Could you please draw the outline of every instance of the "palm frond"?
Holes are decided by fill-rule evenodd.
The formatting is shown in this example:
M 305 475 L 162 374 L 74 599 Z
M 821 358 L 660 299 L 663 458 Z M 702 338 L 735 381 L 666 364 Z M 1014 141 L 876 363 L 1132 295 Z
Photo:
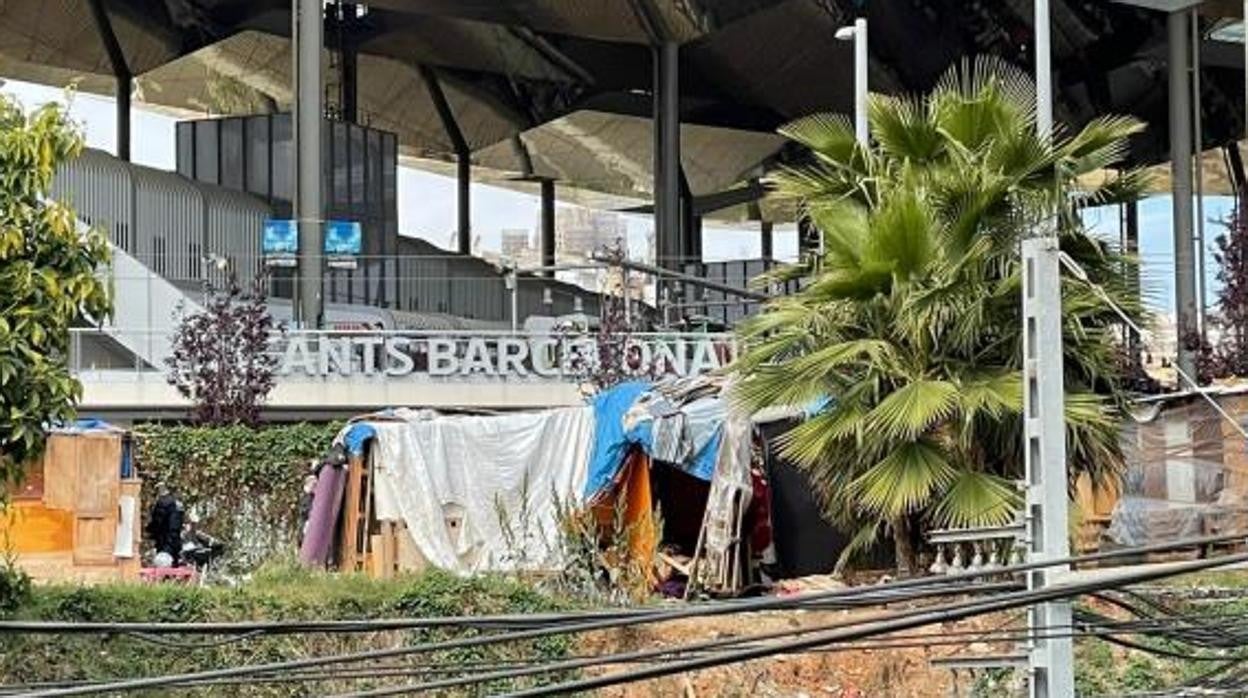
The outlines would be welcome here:
M 957 406 L 958 388 L 952 383 L 943 380 L 917 379 L 900 386 L 881 401 L 869 414 L 869 432 L 875 436 L 893 440 L 916 439 L 938 422 L 954 413 Z
M 857 498 L 859 506 L 864 510 L 890 519 L 913 512 L 925 506 L 934 491 L 942 490 L 954 482 L 957 472 L 940 447 L 929 441 L 913 441 L 898 445 L 881 460 L 856 478 L 851 485 L 851 493 Z
M 985 472 L 965 470 L 956 475 L 943 497 L 934 509 L 935 519 L 938 525 L 955 528 L 1004 525 L 1013 521 L 1017 514 L 1020 501 L 1019 492 L 1010 480 Z
M 893 157 L 916 162 L 925 162 L 937 157 L 943 151 L 944 139 L 936 126 L 928 116 L 926 100 L 913 97 L 901 97 L 872 94 L 869 103 L 869 119 L 873 138 L 878 142 L 881 149 Z

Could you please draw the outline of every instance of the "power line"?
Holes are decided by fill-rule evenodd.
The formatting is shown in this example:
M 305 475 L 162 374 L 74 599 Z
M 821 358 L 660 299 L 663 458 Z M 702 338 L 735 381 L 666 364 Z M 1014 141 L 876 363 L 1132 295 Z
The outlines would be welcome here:
M 1240 553 L 1209 560 L 1199 560 L 1166 568 L 1149 570 L 1113 579 L 1054 585 L 1031 591 L 1005 593 L 987 601 L 976 601 L 953 604 L 941 609 L 897 613 L 880 620 L 814 634 L 808 638 L 773 644 L 765 647 L 728 651 L 717 657 L 681 660 L 631 671 L 529 689 L 508 694 L 516 698 L 571 693 L 590 690 L 755 659 L 841 642 L 846 642 L 898 630 L 905 630 L 933 623 L 948 622 L 978 615 L 1031 605 L 1045 601 L 1072 597 L 1102 589 L 1175 576 L 1240 562 L 1248 561 L 1248 553 Z

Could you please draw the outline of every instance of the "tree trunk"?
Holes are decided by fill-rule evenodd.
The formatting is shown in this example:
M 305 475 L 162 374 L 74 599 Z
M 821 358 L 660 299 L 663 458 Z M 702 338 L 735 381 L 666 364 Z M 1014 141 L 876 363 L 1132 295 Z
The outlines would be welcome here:
M 913 544 L 910 521 L 907 516 L 900 516 L 891 522 L 897 570 L 899 577 L 910 577 L 915 575 L 918 567 L 917 555 L 918 551 Z

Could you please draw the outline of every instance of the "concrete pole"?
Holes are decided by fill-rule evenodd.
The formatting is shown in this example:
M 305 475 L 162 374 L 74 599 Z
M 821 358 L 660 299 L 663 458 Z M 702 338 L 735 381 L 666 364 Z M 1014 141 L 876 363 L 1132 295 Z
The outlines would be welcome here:
M 1205 247 L 1205 226 L 1203 204 L 1203 168 L 1202 163 L 1203 137 L 1200 57 L 1199 16 L 1193 8 L 1191 23 L 1191 53 L 1190 58 L 1192 86 L 1192 110 L 1194 143 L 1195 237 L 1197 309 L 1196 324 L 1198 332 L 1203 342 L 1207 337 L 1206 316 Z
M 1195 357 L 1184 345 L 1184 334 L 1196 329 L 1197 309 L 1193 230 L 1192 129 L 1191 91 L 1190 76 L 1187 66 L 1190 53 L 1189 11 L 1173 12 L 1168 16 L 1169 106 L 1173 216 L 1175 259 L 1175 295 L 1178 367 L 1189 376 L 1196 376 Z
M 1065 435 L 1063 352 L 1050 349 L 1062 346 L 1061 291 L 1058 239 L 1054 236 L 1025 239 L 1022 244 L 1023 282 L 1024 409 L 1026 516 L 1031 562 L 1039 562 L 1069 557 L 1067 470 Z M 1032 637 L 1030 642 L 1031 694 L 1032 698 L 1070 698 L 1074 697 L 1073 648 L 1072 638 Z M 1072 622 L 1071 604 L 1068 599 L 1037 604 L 1028 612 L 1031 628 L 1068 627 Z M 1060 581 L 1060 576 L 1070 571 L 1067 564 L 1027 573 L 1028 589 L 1049 587 Z
M 1060 250 L 1056 230 L 1050 229 L 1022 242 L 1023 292 L 1025 481 L 1027 485 L 1024 518 L 1027 525 L 1030 561 L 1042 561 L 1069 557 L 1067 470 L 1064 407 L 1064 384 Z M 1070 600 L 1057 600 L 1033 606 L 1028 612 L 1029 626 L 1033 633 L 1029 641 L 1030 693 L 1033 698 L 1070 698 L 1074 697 L 1073 643 L 1070 638 L 1037 637 L 1039 628 L 1066 626 L 1073 622 Z M 1036 125 L 1038 137 L 1049 142 L 1053 128 L 1053 100 L 1050 31 L 1051 21 L 1048 0 L 1034 0 L 1035 66 L 1037 106 Z M 1026 575 L 1028 589 L 1044 588 L 1057 583 L 1070 566 L 1058 566 Z
M 321 0 L 294 0 L 294 43 L 296 94 L 293 123 L 295 151 L 295 170 L 293 180 L 296 186 L 294 208 L 299 231 L 298 300 L 296 307 L 296 325 L 306 329 L 319 329 L 322 321 L 322 284 L 323 262 L 322 221 L 324 214 L 322 199 L 323 178 L 322 172 L 321 134 L 323 119 L 323 103 L 321 52 L 323 41 L 323 13 Z
M 866 148 L 869 144 L 868 101 L 869 88 L 868 77 L 869 58 L 868 43 L 868 27 L 866 18 L 860 17 L 855 20 L 854 29 L 854 46 L 855 58 L 854 62 L 855 76 L 854 84 L 855 96 L 855 132 L 858 143 Z

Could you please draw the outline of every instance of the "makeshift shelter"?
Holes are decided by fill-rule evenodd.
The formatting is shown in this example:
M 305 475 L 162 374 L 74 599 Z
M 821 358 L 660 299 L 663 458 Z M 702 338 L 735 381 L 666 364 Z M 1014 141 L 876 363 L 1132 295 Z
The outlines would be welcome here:
M 559 570 L 566 555 L 560 531 L 570 512 L 592 511 L 604 538 L 621 535 L 613 526 L 622 515 L 629 558 L 649 571 L 659 553 L 706 589 L 730 594 L 757 580 L 759 563 L 773 563 L 769 487 L 762 440 L 750 417 L 732 409 L 723 379 L 696 378 L 658 383 L 624 383 L 602 393 L 586 406 L 484 416 L 443 415 L 428 411 L 395 410 L 357 418 L 340 434 L 341 464 L 318 474 L 301 556 L 305 563 L 386 576 L 397 570 L 431 565 L 462 573 L 496 570 Z
M 1158 397 L 1137 406 L 1123 430 L 1122 442 L 1127 462 L 1120 487 L 1094 491 L 1085 480 L 1077 496 L 1083 518 L 1083 547 L 1104 546 L 1135 546 L 1207 535 L 1248 532 L 1248 445 L 1240 431 L 1197 393 L 1184 393 Z M 1208 394 L 1241 427 L 1248 424 L 1248 385 L 1210 387 Z
M 13 494 L 6 517 L 0 517 L 0 537 L 10 545 L 19 566 L 38 581 L 110 581 L 138 579 L 139 567 L 139 500 L 141 484 L 132 464 L 130 433 L 98 420 L 81 420 L 71 426 L 51 430 L 42 458 L 26 464 L 23 481 Z

